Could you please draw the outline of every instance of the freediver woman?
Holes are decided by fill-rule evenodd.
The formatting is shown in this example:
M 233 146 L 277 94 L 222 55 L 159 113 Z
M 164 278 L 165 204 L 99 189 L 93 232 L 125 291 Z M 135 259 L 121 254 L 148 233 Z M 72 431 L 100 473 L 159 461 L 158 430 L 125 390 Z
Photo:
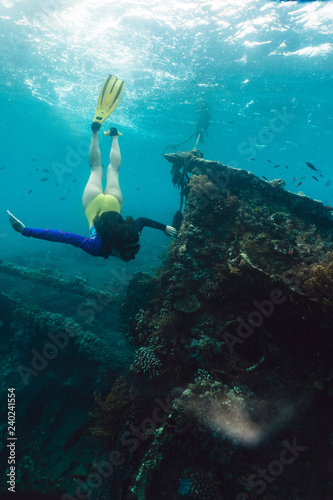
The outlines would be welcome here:
M 110 161 L 106 175 L 106 187 L 104 191 L 102 185 L 103 171 L 101 161 L 101 154 L 98 139 L 98 134 L 102 123 L 115 109 L 121 96 L 125 83 L 114 76 L 107 75 L 100 92 L 97 104 L 96 114 L 91 126 L 92 134 L 89 153 L 89 160 L 91 168 L 90 176 L 83 193 L 82 203 L 89 225 L 89 238 L 72 233 L 56 230 L 28 228 L 12 214 L 7 210 L 9 221 L 15 231 L 19 232 L 24 236 L 70 244 L 80 248 L 91 255 L 107 258 L 111 255 L 117 257 L 126 262 L 133 260 L 140 249 L 139 238 L 144 227 L 149 227 L 163 231 L 168 236 L 173 237 L 177 235 L 176 229 L 172 227 L 147 218 L 141 217 L 135 220 L 131 217 L 124 218 L 120 215 L 123 202 L 123 198 L 119 183 L 119 171 L 121 163 L 121 156 L 118 139 L 120 134 L 116 128 L 112 127 L 105 135 L 111 135 Z

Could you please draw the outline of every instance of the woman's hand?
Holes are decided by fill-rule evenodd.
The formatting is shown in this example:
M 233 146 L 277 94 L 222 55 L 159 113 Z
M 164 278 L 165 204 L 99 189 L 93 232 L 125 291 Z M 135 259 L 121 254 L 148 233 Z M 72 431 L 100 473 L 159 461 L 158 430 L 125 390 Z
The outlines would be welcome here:
M 8 215 L 9 217 L 9 221 L 15 231 L 22 233 L 22 232 L 25 227 L 25 225 L 15 217 L 7 210 Z
M 167 236 L 176 237 L 177 235 L 177 231 L 174 227 L 170 226 L 167 225 L 165 231 L 164 231 Z

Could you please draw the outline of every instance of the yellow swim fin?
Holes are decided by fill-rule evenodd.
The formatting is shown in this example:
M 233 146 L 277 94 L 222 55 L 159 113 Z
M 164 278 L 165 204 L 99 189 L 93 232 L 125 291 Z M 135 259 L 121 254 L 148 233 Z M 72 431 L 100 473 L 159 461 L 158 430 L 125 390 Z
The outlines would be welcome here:
M 123 91 L 125 84 L 125 82 L 112 75 L 108 75 L 105 80 L 100 91 L 97 103 L 96 112 L 93 122 L 101 124 L 110 116 L 115 109 L 118 103 Z

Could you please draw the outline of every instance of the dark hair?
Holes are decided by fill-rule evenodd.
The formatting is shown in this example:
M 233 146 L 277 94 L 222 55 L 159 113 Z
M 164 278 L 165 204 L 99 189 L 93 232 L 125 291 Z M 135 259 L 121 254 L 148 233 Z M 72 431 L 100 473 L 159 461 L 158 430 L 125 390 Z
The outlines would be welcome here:
M 101 214 L 100 216 L 98 212 L 93 221 L 94 226 L 97 234 L 101 237 L 104 256 L 106 259 L 110 254 L 113 247 L 116 250 L 121 253 L 126 245 L 133 245 L 139 241 L 139 235 L 135 227 L 133 217 L 127 217 L 126 220 L 117 212 L 112 211 L 108 211 Z

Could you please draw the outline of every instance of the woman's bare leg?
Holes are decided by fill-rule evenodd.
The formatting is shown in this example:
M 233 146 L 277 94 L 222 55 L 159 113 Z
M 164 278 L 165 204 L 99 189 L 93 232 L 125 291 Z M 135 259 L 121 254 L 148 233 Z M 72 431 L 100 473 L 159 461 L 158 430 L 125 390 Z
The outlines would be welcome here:
M 121 209 L 123 202 L 123 198 L 119 183 L 119 172 L 121 161 L 121 155 L 118 140 L 118 136 L 116 135 L 112 137 L 112 142 L 110 154 L 110 163 L 107 170 L 107 182 L 104 194 L 113 195 L 117 199 L 119 203 Z
M 83 193 L 82 202 L 84 210 L 90 202 L 99 194 L 103 193 L 102 182 L 103 172 L 101 162 L 101 155 L 99 147 L 98 138 L 98 131 L 92 133 L 89 154 L 89 160 L 91 168 L 91 173 Z

